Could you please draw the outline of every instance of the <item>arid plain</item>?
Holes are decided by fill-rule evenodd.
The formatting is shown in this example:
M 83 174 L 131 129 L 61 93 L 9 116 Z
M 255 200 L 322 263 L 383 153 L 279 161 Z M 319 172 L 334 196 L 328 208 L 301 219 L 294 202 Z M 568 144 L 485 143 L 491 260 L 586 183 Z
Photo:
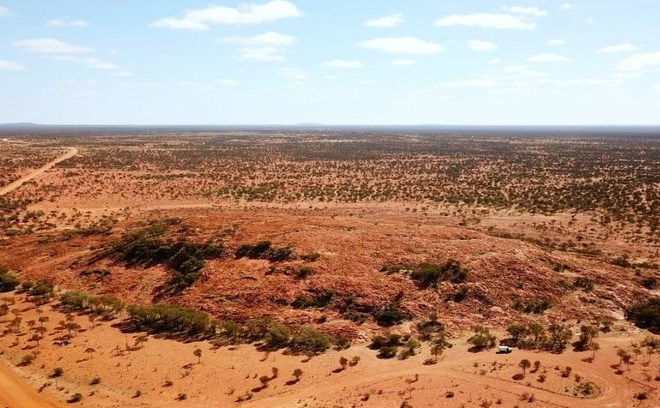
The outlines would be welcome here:
M 2 278 L 0 403 L 9 406 L 335 407 L 654 407 L 660 405 L 660 310 L 660 136 L 654 133 L 624 133 L 620 130 L 351 130 L 222 130 L 86 129 L 74 131 L 10 132 L 0 136 L 0 270 Z M 499 344 L 514 346 L 511 354 L 496 354 Z

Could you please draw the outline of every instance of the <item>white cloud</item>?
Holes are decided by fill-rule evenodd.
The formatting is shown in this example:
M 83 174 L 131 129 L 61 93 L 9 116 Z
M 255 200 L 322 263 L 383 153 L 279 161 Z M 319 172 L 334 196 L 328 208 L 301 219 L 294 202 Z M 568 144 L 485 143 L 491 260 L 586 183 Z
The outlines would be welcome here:
M 599 53 L 620 53 L 633 52 L 639 50 L 636 46 L 626 43 L 622 44 L 621 44 L 609 46 L 604 47 L 598 50 Z
M 244 60 L 249 60 L 267 62 L 286 61 L 285 53 L 287 48 L 298 41 L 296 37 L 271 31 L 250 37 L 227 37 L 216 40 L 216 42 L 223 43 L 234 43 L 244 45 L 238 51 L 238 58 Z
M 90 47 L 77 45 L 54 39 L 32 39 L 13 42 L 12 45 L 25 51 L 43 55 L 45 57 L 57 61 L 69 62 L 79 64 L 89 68 L 102 70 L 113 71 L 112 75 L 117 76 L 127 76 L 123 70 L 112 62 L 105 61 L 92 57 L 82 55 L 96 52 L 94 48 Z
M 21 64 L 16 62 L 5 60 L 0 60 L 0 69 L 5 70 L 23 70 L 25 67 Z
M 102 61 L 95 58 L 84 58 L 79 61 L 90 68 L 105 70 L 116 70 L 119 68 L 114 64 L 106 61 Z
M 242 42 L 249 45 L 262 46 L 271 46 L 284 47 L 289 46 L 293 44 L 299 40 L 296 37 L 275 32 L 267 32 L 262 34 L 251 37 L 244 38 Z
M 0 17 L 7 16 L 11 13 L 10 12 L 6 7 L 0 6 Z
M 469 47 L 474 51 L 481 52 L 486 52 L 493 51 L 499 48 L 497 44 L 491 42 L 478 40 L 470 40 L 467 42 Z
M 652 52 L 650 53 L 636 53 L 620 62 L 616 68 L 617 70 L 624 71 L 640 71 L 645 69 L 649 67 L 660 66 L 660 52 Z
M 544 10 L 537 7 L 529 7 L 527 8 L 518 6 L 514 7 L 508 8 L 503 8 L 511 13 L 536 17 L 542 17 L 547 15 L 548 13 Z
M 350 69 L 361 68 L 364 66 L 362 62 L 355 60 L 346 60 L 337 59 L 329 61 L 323 63 L 324 66 L 335 68 L 348 68 Z
M 94 51 L 94 49 L 90 47 L 76 45 L 62 41 L 48 38 L 49 39 L 34 39 L 18 41 L 13 42 L 12 45 L 23 50 L 30 52 L 41 54 L 53 55 L 89 53 Z
M 358 45 L 362 47 L 393 54 L 415 54 L 424 55 L 437 54 L 445 49 L 442 45 L 426 41 L 412 37 L 382 37 L 363 42 Z
M 385 28 L 394 27 L 400 24 L 404 21 L 402 14 L 394 14 L 380 18 L 367 21 L 363 25 L 366 27 L 374 27 Z
M 249 60 L 265 62 L 277 62 L 286 61 L 286 57 L 282 56 L 282 48 L 278 47 L 267 47 L 248 47 L 239 49 L 239 54 L 238 58 L 242 60 Z
M 497 29 L 512 29 L 531 30 L 537 26 L 533 23 L 525 20 L 524 16 L 517 16 L 509 14 L 479 13 L 474 14 L 460 15 L 455 14 L 447 16 L 436 20 L 435 23 L 438 26 L 464 26 Z
M 443 87 L 470 87 L 485 88 L 489 88 L 497 86 L 497 82 L 492 79 L 466 79 L 468 80 L 453 81 L 442 84 Z
M 656 84 L 652 86 L 652 89 L 656 91 L 659 91 L 660 93 L 660 84 Z
M 549 40 L 547 41 L 547 45 L 554 46 L 562 46 L 566 45 L 566 41 L 565 40 L 557 39 L 552 39 L 554 40 Z
M 559 54 L 553 53 L 542 53 L 531 56 L 526 60 L 529 62 L 565 62 L 569 61 L 569 59 Z
M 54 27 L 58 27 L 56 28 L 63 27 L 84 28 L 90 25 L 87 21 L 81 19 L 71 20 L 67 20 L 55 19 L 47 22 L 45 26 Z
M 206 8 L 189 10 L 185 12 L 182 18 L 178 18 L 170 17 L 161 19 L 150 24 L 152 27 L 184 30 L 201 31 L 210 29 L 212 25 L 254 25 L 286 18 L 291 18 L 298 17 L 302 15 L 301 11 L 292 3 L 286 0 L 274 0 L 261 4 L 241 4 L 235 8 L 222 6 L 210 6 Z
M 577 7 L 575 4 L 569 3 L 564 3 L 559 6 L 560 10 L 567 11 L 575 9 Z
M 411 66 L 415 64 L 416 62 L 415 60 L 409 59 L 398 59 L 393 61 L 390 63 L 394 66 Z
M 55 55 L 50 57 L 57 61 L 72 62 L 81 64 L 86 66 L 89 68 L 104 70 L 118 70 L 119 68 L 113 63 L 105 61 L 100 60 L 96 58 L 90 57 L 81 57 L 74 55 Z

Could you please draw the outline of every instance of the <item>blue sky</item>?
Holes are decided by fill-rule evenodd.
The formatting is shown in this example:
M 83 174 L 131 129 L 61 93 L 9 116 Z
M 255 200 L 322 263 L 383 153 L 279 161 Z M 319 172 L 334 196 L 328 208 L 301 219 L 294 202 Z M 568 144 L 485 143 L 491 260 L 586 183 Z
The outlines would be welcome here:
M 660 124 L 660 3 L 656 0 L 516 0 L 433 1 L 429 0 L 256 0 L 252 3 L 232 0 L 174 1 L 0 0 L 0 122 L 33 122 L 59 124 L 290 124 L 314 122 L 328 124 L 499 124 L 503 125 Z

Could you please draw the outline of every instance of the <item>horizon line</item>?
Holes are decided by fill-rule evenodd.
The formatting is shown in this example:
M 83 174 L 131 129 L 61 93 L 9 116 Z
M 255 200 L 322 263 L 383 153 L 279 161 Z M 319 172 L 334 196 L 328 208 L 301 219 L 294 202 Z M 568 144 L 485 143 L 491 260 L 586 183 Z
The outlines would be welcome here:
M 440 123 L 386 124 L 334 124 L 310 122 L 292 123 L 278 123 L 244 124 L 239 123 L 229 124 L 207 123 L 166 123 L 162 124 L 152 123 L 52 123 L 26 122 L 1 122 L 0 127 L 110 127 L 544 127 L 549 128 L 556 127 L 660 127 L 660 123 L 652 124 L 641 123 L 633 124 L 523 124 L 466 124 L 450 123 L 444 124 Z

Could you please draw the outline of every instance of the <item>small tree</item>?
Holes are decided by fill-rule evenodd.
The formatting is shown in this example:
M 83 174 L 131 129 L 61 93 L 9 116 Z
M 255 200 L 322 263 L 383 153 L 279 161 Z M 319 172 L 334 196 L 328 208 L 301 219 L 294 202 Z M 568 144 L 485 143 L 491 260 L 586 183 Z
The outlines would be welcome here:
M 595 359 L 596 353 L 599 349 L 600 351 L 600 347 L 599 343 L 595 342 L 596 341 L 591 341 L 589 345 L 589 348 L 592 352 L 592 359 Z
M 69 336 L 72 336 L 72 332 L 80 329 L 80 325 L 74 322 L 70 321 L 64 324 L 65 329 L 68 331 Z
M 340 356 L 339 363 L 341 367 L 341 370 L 345 370 L 349 362 L 347 358 L 342 356 L 341 358 Z
M 517 346 L 522 338 L 529 333 L 527 325 L 521 324 L 513 324 L 508 327 L 506 331 L 510 334 L 514 346 Z
M 198 364 L 201 364 L 202 350 L 200 348 L 196 348 L 193 353 L 198 359 Z
M 272 367 L 271 371 L 272 373 L 272 377 L 270 378 L 274 379 L 278 377 L 279 373 L 279 369 L 276 367 Z
M 270 377 L 264 375 L 260 377 L 259 376 L 259 380 L 262 385 L 263 388 L 267 388 L 270 380 Z
M 526 374 L 526 370 L 531 367 L 531 362 L 527 359 L 523 359 L 518 363 L 519 367 L 523 369 L 523 376 L 527 375 Z
M 619 364 L 623 363 L 624 364 L 628 367 L 628 369 L 632 359 L 632 355 L 625 350 L 624 349 L 620 349 L 617 351 L 617 355 L 620 359 L 620 363 Z
M 83 395 L 80 393 L 75 393 L 66 401 L 69 403 L 76 403 L 82 400 L 83 399 Z
M 496 340 L 496 336 L 493 335 L 488 328 L 482 326 L 478 326 L 474 328 L 475 334 L 468 339 L 468 343 L 472 344 L 473 351 L 481 351 L 485 349 L 494 347 Z
M 38 333 L 42 339 L 47 331 L 47 329 L 45 327 L 41 326 L 36 328 L 35 329 L 36 333 Z
M 300 368 L 296 368 L 293 372 L 293 375 L 295 379 L 294 382 L 296 382 L 296 383 L 300 381 L 300 377 L 302 376 L 303 372 Z
M 39 346 L 40 343 L 39 343 L 42 338 L 38 333 L 34 333 L 29 339 L 29 341 L 33 341 L 34 342 Z
M 584 325 L 580 327 L 580 335 L 578 340 L 573 345 L 577 351 L 585 351 L 589 349 L 592 342 L 598 336 L 599 332 L 597 326 L 590 326 Z
M 432 345 L 431 352 L 435 359 L 436 364 L 438 360 L 438 356 L 442 355 L 445 349 L 453 346 L 447 339 L 447 335 L 445 331 L 441 331 L 437 333 L 437 337 L 433 340 Z

